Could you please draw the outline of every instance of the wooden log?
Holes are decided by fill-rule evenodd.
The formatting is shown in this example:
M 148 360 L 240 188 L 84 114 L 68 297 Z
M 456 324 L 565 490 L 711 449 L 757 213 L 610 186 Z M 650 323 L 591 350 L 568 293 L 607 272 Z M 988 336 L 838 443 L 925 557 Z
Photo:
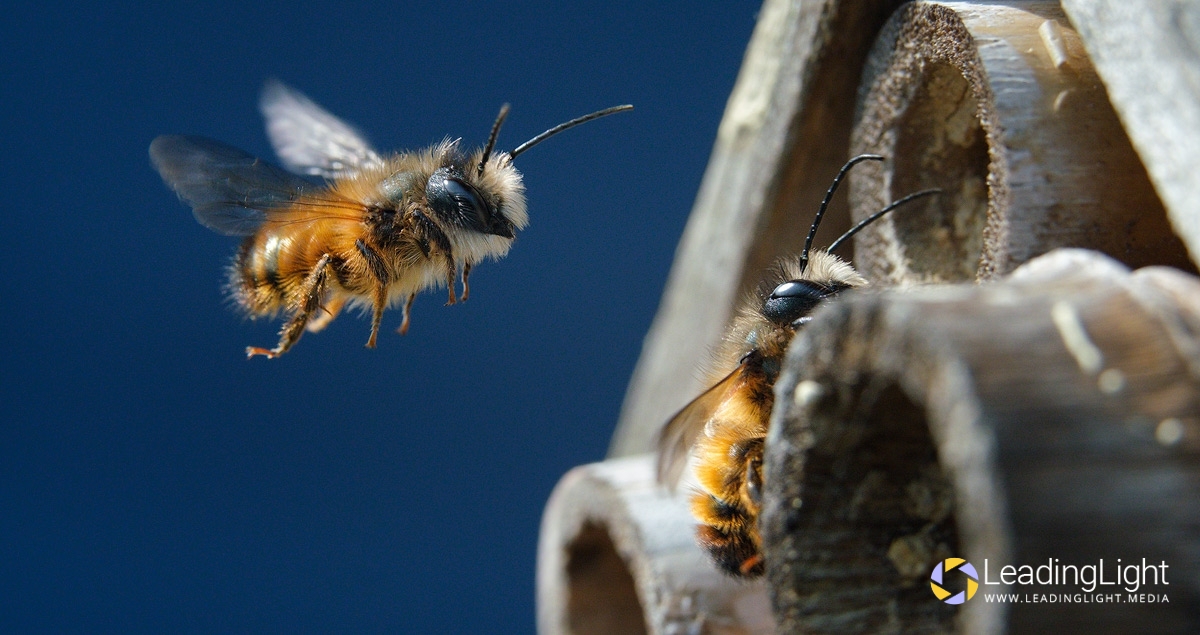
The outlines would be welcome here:
M 856 262 L 869 280 L 899 283 L 986 280 L 1001 276 L 1033 257 L 1062 246 L 1097 249 L 1133 267 L 1161 264 L 1193 270 L 1188 256 L 1118 118 L 1080 40 L 1056 2 L 1012 2 L 1004 3 L 916 2 L 902 8 L 883 29 L 867 63 L 853 141 L 853 153 L 876 153 L 892 158 L 885 164 L 866 164 L 852 175 L 853 214 L 861 219 L 908 192 L 940 186 L 944 194 L 886 218 L 861 235 Z M 1184 135 L 1198 138 L 1194 128 Z
M 848 155 L 854 100 L 864 59 L 878 31 L 900 0 L 824 0 L 818 1 L 766 0 L 718 131 L 712 154 L 676 255 L 660 307 L 646 339 L 627 392 L 608 456 L 624 456 L 650 451 L 660 426 L 702 388 L 697 372 L 720 339 L 738 296 L 756 283 L 763 270 L 778 256 L 797 252 L 829 182 Z M 849 227 L 848 205 L 839 197 L 830 208 L 822 235 L 830 238 Z
M 1167 209 L 1174 228 L 1188 246 L 1194 263 L 1200 264 L 1200 181 L 1195 178 L 1196 166 L 1200 165 L 1200 43 L 1200 5 L 1190 0 L 1160 0 L 1134 3 L 1121 0 L 1063 0 L 1062 4 L 1105 85 L 1110 98 Z
M 544 514 L 539 543 L 537 575 L 538 632 L 542 635 L 620 635 L 628 633 L 741 635 L 764 634 L 774 630 L 764 582 L 746 583 L 721 576 L 694 543 L 694 525 L 684 493 L 673 495 L 655 482 L 653 456 L 643 455 L 578 467 L 567 473 L 554 490 Z
M 1198 632 L 1200 628 L 1200 423 L 1200 279 L 1157 266 L 1133 272 L 1095 251 L 1059 250 L 1028 262 L 1002 283 L 851 294 L 821 309 L 792 345 L 776 388 L 776 404 L 765 457 L 765 505 L 761 519 L 769 583 L 780 632 L 858 633 L 871 632 Z M 1147 584 L 1137 592 L 1168 595 L 1169 603 L 1129 604 L 1125 585 L 1096 587 L 1095 594 L 1120 593 L 1121 603 L 1000 604 L 976 597 L 957 608 L 938 601 L 929 588 L 934 564 L 951 556 L 964 558 L 996 582 L 1001 565 L 1095 565 L 1103 558 L 1110 583 L 1116 562 L 1166 564 L 1165 584 Z M 1011 587 L 987 584 L 978 593 L 1085 594 L 1082 585 Z

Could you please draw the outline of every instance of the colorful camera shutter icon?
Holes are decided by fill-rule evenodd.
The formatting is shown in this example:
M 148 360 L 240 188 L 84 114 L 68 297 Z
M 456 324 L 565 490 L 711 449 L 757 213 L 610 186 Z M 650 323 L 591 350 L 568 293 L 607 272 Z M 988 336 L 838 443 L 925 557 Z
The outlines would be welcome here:
M 972 564 L 960 558 L 949 558 L 936 565 L 931 575 L 931 587 L 935 596 L 947 604 L 956 605 L 962 604 L 973 597 L 978 589 L 978 574 Z M 944 577 L 955 571 L 959 571 L 967 576 L 966 589 L 954 595 L 943 587 Z

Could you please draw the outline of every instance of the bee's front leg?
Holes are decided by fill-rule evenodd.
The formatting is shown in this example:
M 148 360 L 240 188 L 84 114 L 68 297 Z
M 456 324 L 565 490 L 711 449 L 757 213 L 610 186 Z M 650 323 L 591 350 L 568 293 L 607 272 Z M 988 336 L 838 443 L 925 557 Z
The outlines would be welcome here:
M 462 288 L 461 301 L 466 302 L 469 297 L 469 276 L 473 265 L 469 262 L 464 262 L 461 274 L 461 280 Z
M 411 308 L 416 295 L 415 292 L 409 295 L 403 307 L 403 315 L 402 324 L 397 331 L 400 335 L 405 335 L 409 329 Z
M 446 280 L 448 288 L 448 299 L 447 306 L 456 304 L 457 300 L 455 287 L 457 280 L 457 268 L 452 258 L 447 258 L 446 276 Z
M 246 352 L 248 358 L 258 355 L 275 358 L 286 352 L 299 340 L 311 315 L 320 307 L 320 298 L 324 295 L 328 281 L 328 269 L 331 258 L 329 254 L 324 254 L 311 272 L 305 277 L 302 287 L 300 299 L 291 319 L 285 324 L 280 333 L 280 341 L 276 347 L 270 350 L 258 347 L 247 347 Z

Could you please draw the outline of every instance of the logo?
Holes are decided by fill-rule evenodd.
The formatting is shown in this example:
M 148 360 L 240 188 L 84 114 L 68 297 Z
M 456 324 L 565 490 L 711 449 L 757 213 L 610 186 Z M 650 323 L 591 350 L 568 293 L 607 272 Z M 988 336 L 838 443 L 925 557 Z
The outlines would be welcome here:
M 946 560 L 937 564 L 931 573 L 931 587 L 934 594 L 939 600 L 952 605 L 960 605 L 971 599 L 976 594 L 979 585 L 977 572 L 972 564 L 960 558 L 947 558 Z M 944 576 L 956 570 L 967 576 L 966 585 L 966 590 L 954 594 L 942 587 Z

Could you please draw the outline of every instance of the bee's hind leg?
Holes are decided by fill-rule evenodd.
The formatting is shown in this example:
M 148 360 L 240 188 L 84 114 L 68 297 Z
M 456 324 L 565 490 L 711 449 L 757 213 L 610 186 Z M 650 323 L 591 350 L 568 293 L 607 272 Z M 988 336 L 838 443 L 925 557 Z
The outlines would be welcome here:
M 288 351 L 300 338 L 310 317 L 320 306 L 320 299 L 325 292 L 328 280 L 328 269 L 331 258 L 329 254 L 324 254 L 313 269 L 303 281 L 300 300 L 292 318 L 281 328 L 279 344 L 271 350 L 258 347 L 247 347 L 246 352 L 248 358 L 258 355 L 275 358 Z
M 335 296 L 320 306 L 319 313 L 308 321 L 305 329 L 309 332 L 315 333 L 322 330 L 337 317 L 344 306 L 346 299 L 344 296 Z

